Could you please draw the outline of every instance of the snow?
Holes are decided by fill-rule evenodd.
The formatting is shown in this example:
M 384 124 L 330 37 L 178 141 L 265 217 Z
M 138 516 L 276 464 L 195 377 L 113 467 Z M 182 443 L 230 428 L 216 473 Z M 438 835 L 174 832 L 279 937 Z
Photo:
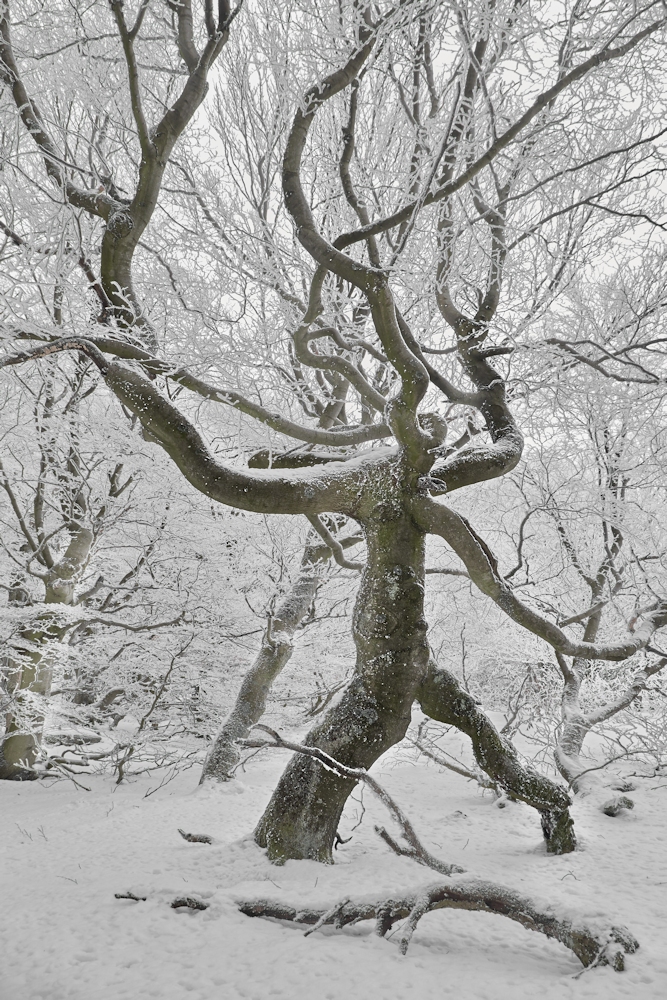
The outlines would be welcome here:
M 409 764 L 396 754 L 385 756 L 372 771 L 408 815 L 428 848 L 439 857 L 461 864 L 468 871 L 597 922 L 625 924 L 642 944 L 622 974 L 605 967 L 585 971 L 569 950 L 502 917 L 452 910 L 428 914 L 419 924 L 405 958 L 396 945 L 400 924 L 386 941 L 377 937 L 370 921 L 339 931 L 327 927 L 305 938 L 302 927 L 242 916 L 235 901 L 261 897 L 299 904 L 330 906 L 343 897 L 392 895 L 437 881 L 438 875 L 391 853 L 372 830 L 375 822 L 394 830 L 385 809 L 365 789 L 363 822 L 357 789 L 339 829 L 353 840 L 338 850 L 334 867 L 305 861 L 273 867 L 249 836 L 288 757 L 275 749 L 253 757 L 239 782 L 197 789 L 198 771 L 190 769 L 147 797 L 160 781 L 153 773 L 116 786 L 109 775 L 85 775 L 89 793 L 67 782 L 0 783 L 0 848 L 2 883 L 0 997 L 4 1000 L 238 1000 L 376 1000 L 450 996 L 462 1000 L 646 999 L 667 997 L 666 903 L 667 779 L 639 777 L 634 811 L 611 819 L 583 799 L 573 809 L 582 849 L 564 857 L 546 856 L 535 811 L 511 802 L 503 810 L 464 779 L 429 766 Z M 210 903 L 205 911 L 173 910 L 168 903 L 187 894 Z M 212 835 L 212 845 L 185 842 L 176 828 Z M 147 896 L 146 903 L 114 899 L 115 892 Z

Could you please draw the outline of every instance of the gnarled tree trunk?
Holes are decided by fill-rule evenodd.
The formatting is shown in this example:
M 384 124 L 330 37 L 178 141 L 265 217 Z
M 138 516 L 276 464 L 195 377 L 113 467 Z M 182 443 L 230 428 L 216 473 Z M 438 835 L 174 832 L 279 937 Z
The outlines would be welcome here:
M 380 755 L 403 738 L 410 722 L 412 705 L 429 659 L 423 608 L 424 592 L 424 535 L 398 504 L 380 503 L 364 525 L 368 554 L 354 613 L 353 635 L 357 651 L 356 674 L 341 700 L 311 732 L 305 742 L 319 747 L 348 766 L 369 768 Z M 255 833 L 258 844 L 267 847 L 270 859 L 279 862 L 293 857 L 332 862 L 332 848 L 340 816 L 355 782 L 336 775 L 311 759 L 300 757 L 292 760 L 280 781 Z
M 142 348 L 137 340 L 156 347 L 132 282 L 132 255 L 156 208 L 167 160 L 205 97 L 207 73 L 228 39 L 230 26 L 243 7 L 219 3 L 217 23 L 208 7 L 194 32 L 191 4 L 173 4 L 179 56 L 188 69 L 182 86 L 145 91 L 134 50 L 148 5 L 142 5 L 133 27 L 127 25 L 121 2 L 112 7 L 126 62 L 132 119 L 119 119 L 119 143 L 134 135 L 138 144 L 121 173 L 130 198 L 119 198 L 113 182 L 91 187 L 75 183 L 69 160 L 77 143 L 59 148 L 23 81 L 11 44 L 9 3 L 0 4 L 0 74 L 49 175 L 67 204 L 105 223 L 97 295 L 104 304 L 102 322 L 113 317 L 136 334 L 124 338 L 111 323 L 91 340 L 72 333 L 0 360 L 0 368 L 74 349 L 92 360 L 109 390 L 134 414 L 195 488 L 218 503 L 266 514 L 343 514 L 362 523 L 370 550 L 355 611 L 356 674 L 340 702 L 308 738 L 346 764 L 367 768 L 406 733 L 414 698 L 433 699 L 432 711 L 478 736 L 477 752 L 504 781 L 522 787 L 542 808 L 547 836 L 565 842 L 563 800 L 527 784 L 507 748 L 473 716 L 446 679 L 425 685 L 429 660 L 423 611 L 424 537 L 429 532 L 442 536 L 462 560 L 473 583 L 522 628 L 539 636 L 563 655 L 622 661 L 647 644 L 655 630 L 667 626 L 667 601 L 660 601 L 630 637 L 602 644 L 576 641 L 519 595 L 500 574 L 492 552 L 465 518 L 431 498 L 507 474 L 521 459 L 523 442 L 506 397 L 506 376 L 489 361 L 513 350 L 495 339 L 507 255 L 523 242 L 504 230 L 510 201 L 526 198 L 564 173 L 601 163 L 600 158 L 556 157 L 558 174 L 533 181 L 551 155 L 541 138 L 552 130 L 558 150 L 562 110 L 550 117 L 556 102 L 616 63 L 626 79 L 631 51 L 650 42 L 645 61 L 652 59 L 666 20 L 649 4 L 631 20 L 609 8 L 593 21 L 596 49 L 585 58 L 553 35 L 553 57 L 560 70 L 507 102 L 499 54 L 524 61 L 528 38 L 544 51 L 544 25 L 539 18 L 515 40 L 513 14 L 483 6 L 455 61 L 458 80 L 441 78 L 444 146 L 426 150 L 418 82 L 427 75 L 425 43 L 415 61 L 414 155 L 405 159 L 403 132 L 394 126 L 390 92 L 380 81 L 395 78 L 384 41 L 395 32 L 408 52 L 419 5 L 398 3 L 381 14 L 375 4 L 340 5 L 336 33 L 328 36 L 320 60 L 327 73 L 305 92 L 285 97 L 295 107 L 282 161 L 282 200 L 298 241 L 314 265 L 303 303 L 294 293 L 306 273 L 290 236 L 284 248 L 285 284 L 276 265 L 275 290 L 293 309 L 293 332 L 284 357 L 308 420 L 336 412 L 332 428 L 303 426 L 224 385 L 214 384 Z M 272 859 L 307 858 L 329 861 L 338 818 L 354 782 L 300 758 L 289 765 L 255 833 Z M 340 462 L 299 469 L 242 470 L 216 458 L 193 422 L 163 393 L 159 375 L 215 403 L 231 406 L 296 441 L 338 450 Z M 437 390 L 444 405 L 477 409 L 490 439 L 484 447 L 443 450 L 445 426 L 438 415 L 424 411 Z M 451 331 L 465 380 L 441 372 L 431 353 L 443 354 L 441 338 L 430 340 L 434 305 Z M 355 187 L 352 169 L 357 107 L 360 127 L 370 134 L 358 161 L 370 165 L 363 190 L 373 192 L 373 221 Z M 339 171 L 348 212 L 331 186 L 333 135 L 329 130 L 347 101 L 350 93 Z M 267 286 L 267 244 L 255 277 L 248 278 L 245 249 L 239 255 L 239 292 Z M 389 149 L 399 168 L 392 180 L 374 171 Z M 637 114 L 636 142 L 602 157 L 630 154 L 648 126 Z M 612 84 L 604 80 L 593 93 L 611 111 Z M 146 121 L 142 93 L 151 95 L 146 107 L 165 106 L 162 118 Z M 568 237 L 558 273 L 565 274 L 577 243 Z M 389 439 L 396 446 L 352 453 L 349 448 Z M 346 425 L 343 403 L 349 391 L 349 411 L 361 416 L 358 426 Z M 444 19 L 439 25 L 445 47 L 458 45 Z M 621 183 L 632 161 L 621 158 L 613 176 Z M 507 304 L 505 317 L 516 316 L 524 301 L 515 298 Z M 581 362 L 590 361 L 571 344 L 554 340 Z M 526 200 L 525 211 L 542 218 L 541 204 Z M 574 212 L 580 203 L 565 201 L 554 214 Z M 273 164 L 273 144 L 261 153 L 262 163 Z M 253 88 L 243 83 L 242 100 L 253 102 Z M 297 36 L 309 20 L 290 19 Z M 269 186 L 262 206 L 278 202 Z M 283 323 L 283 308 L 266 316 Z M 609 128 L 627 127 L 612 115 Z M 543 275 L 552 274 L 552 250 Z M 429 338 L 428 358 L 419 344 Z M 471 245 L 487 248 L 471 255 Z

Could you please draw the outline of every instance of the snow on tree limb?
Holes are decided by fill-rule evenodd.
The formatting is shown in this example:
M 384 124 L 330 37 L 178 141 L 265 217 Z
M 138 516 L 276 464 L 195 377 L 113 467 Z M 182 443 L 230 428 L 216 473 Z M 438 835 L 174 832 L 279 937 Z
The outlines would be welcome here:
M 555 908 L 538 906 L 531 900 L 500 884 L 473 878 L 453 879 L 428 885 L 410 894 L 349 899 L 325 909 L 302 906 L 262 898 L 237 902 L 239 910 L 247 916 L 271 918 L 308 925 L 332 925 L 338 929 L 365 920 L 375 920 L 378 935 L 384 937 L 396 922 L 407 919 L 407 925 L 399 938 L 399 948 L 402 954 L 406 953 L 417 923 L 426 913 L 439 909 L 461 909 L 505 916 L 528 929 L 555 939 L 573 951 L 584 967 L 609 965 L 618 972 L 625 970 L 625 956 L 638 951 L 639 943 L 626 928 L 612 925 L 591 925 Z
M 0 360 L 0 367 L 19 364 L 66 350 L 83 351 L 96 364 L 107 385 L 124 405 L 138 416 L 145 429 L 167 452 L 188 480 L 201 492 L 224 504 L 262 513 L 318 514 L 324 512 L 353 513 L 357 506 L 359 487 L 370 464 L 383 461 L 383 456 L 357 459 L 301 470 L 269 470 L 263 473 L 257 470 L 234 470 L 215 460 L 194 424 L 161 393 L 154 383 L 138 372 L 116 362 L 110 362 L 95 345 L 84 338 L 65 338 Z
M 667 625 L 667 602 L 660 603 L 647 614 L 643 624 L 633 632 L 633 638 L 624 642 L 605 644 L 574 641 L 554 623 L 521 601 L 503 578 L 499 575 L 494 557 L 486 545 L 462 516 L 429 498 L 414 500 L 412 505 L 415 516 L 425 530 L 443 537 L 462 560 L 474 584 L 498 605 L 503 612 L 527 630 L 542 638 L 561 654 L 600 660 L 624 660 L 646 646 L 655 631 Z

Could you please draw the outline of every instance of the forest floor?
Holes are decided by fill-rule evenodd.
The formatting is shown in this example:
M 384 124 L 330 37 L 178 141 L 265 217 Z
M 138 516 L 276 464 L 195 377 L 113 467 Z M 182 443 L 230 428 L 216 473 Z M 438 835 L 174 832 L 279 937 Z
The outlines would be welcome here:
M 667 997 L 667 777 L 638 777 L 634 811 L 610 819 L 584 800 L 573 807 L 581 849 L 562 858 L 545 855 L 537 813 L 520 803 L 499 810 L 491 797 L 456 775 L 388 754 L 373 771 L 410 817 L 426 846 L 441 858 L 461 864 L 466 870 L 579 914 L 628 926 L 642 945 L 622 974 L 600 967 L 585 971 L 568 949 L 499 916 L 452 910 L 429 913 L 419 924 L 406 957 L 400 954 L 394 937 L 378 938 L 370 921 L 339 931 L 328 927 L 304 938 L 303 927 L 243 916 L 236 907 L 239 900 L 261 897 L 294 903 L 330 906 L 346 896 L 396 894 L 439 880 L 437 874 L 392 854 L 373 831 L 374 822 L 392 826 L 385 811 L 366 790 L 362 808 L 356 791 L 339 829 L 351 841 L 338 849 L 333 867 L 302 861 L 275 868 L 249 837 L 288 755 L 274 749 L 252 759 L 238 782 L 197 789 L 198 769 L 187 770 L 149 796 L 160 780 L 152 773 L 115 785 L 111 775 L 85 775 L 86 792 L 66 780 L 0 784 L 0 853 L 2 873 L 0 996 L 4 1000 L 270 1000 L 402 1000 L 414 997 L 451 997 L 457 1000 L 557 1000 L 575 998 L 652 1000 Z M 171 909 L 171 900 L 188 894 L 209 903 L 207 910 Z M 213 844 L 187 843 L 178 829 L 211 835 Z M 128 890 L 147 899 L 141 903 L 113 897 Z

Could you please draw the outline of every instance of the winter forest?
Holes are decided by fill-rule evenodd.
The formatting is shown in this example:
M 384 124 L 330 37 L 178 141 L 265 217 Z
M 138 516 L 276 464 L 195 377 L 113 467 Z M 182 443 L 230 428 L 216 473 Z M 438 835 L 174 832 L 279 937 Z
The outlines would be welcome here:
M 656 0 L 0 0 L 0 854 L 1 1000 L 265 1000 L 401 1000 L 419 995 L 473 1000 L 667 997 L 665 832 L 667 828 L 667 237 L 667 4 Z

